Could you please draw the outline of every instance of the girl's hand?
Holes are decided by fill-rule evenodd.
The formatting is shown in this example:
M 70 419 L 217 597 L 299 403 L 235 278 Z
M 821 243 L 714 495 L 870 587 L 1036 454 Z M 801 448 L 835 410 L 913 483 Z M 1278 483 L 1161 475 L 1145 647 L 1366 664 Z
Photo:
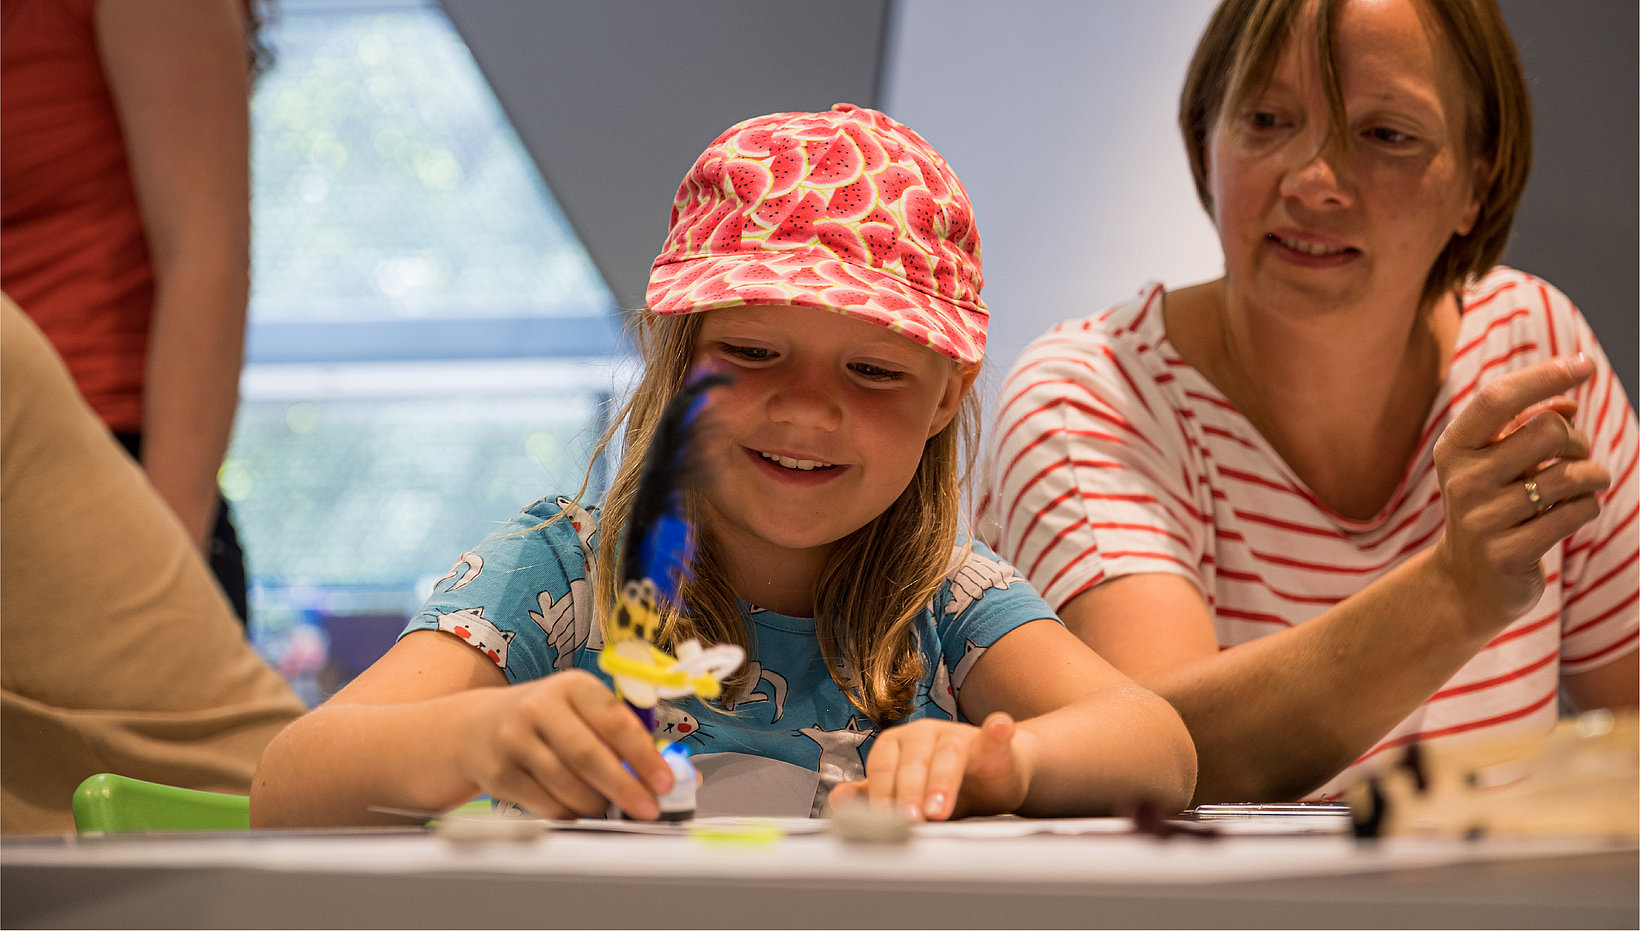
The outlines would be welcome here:
M 1025 800 L 1030 780 L 1030 766 L 1017 740 L 1017 725 L 1009 715 L 999 712 L 989 715 L 979 727 L 947 721 L 922 719 L 886 730 L 877 739 L 866 762 L 866 780 L 837 785 L 832 794 L 833 805 L 852 798 L 865 797 L 873 807 L 892 808 L 917 819 L 941 820 L 964 815 L 1004 813 L 1017 809 Z
M 527 684 L 491 689 L 465 730 L 469 738 L 460 755 L 465 774 L 481 791 L 499 800 L 518 803 L 539 817 L 556 818 L 603 816 L 611 801 L 630 817 L 646 821 L 659 816 L 657 796 L 671 788 L 673 777 L 649 733 L 633 711 L 592 674 L 573 668 Z
M 1571 423 L 1576 402 L 1560 396 L 1591 376 L 1594 363 L 1580 356 L 1547 361 L 1503 377 L 1483 387 L 1438 439 L 1433 453 L 1445 510 L 1445 532 L 1431 552 L 1433 562 L 1481 609 L 1475 618 L 1485 622 L 1485 635 L 1526 612 L 1540 598 L 1546 582 L 1541 560 L 1547 551 L 1600 513 L 1598 495 L 1610 485 L 1610 474 L 1601 464 L 1589 460 L 1589 439 Z

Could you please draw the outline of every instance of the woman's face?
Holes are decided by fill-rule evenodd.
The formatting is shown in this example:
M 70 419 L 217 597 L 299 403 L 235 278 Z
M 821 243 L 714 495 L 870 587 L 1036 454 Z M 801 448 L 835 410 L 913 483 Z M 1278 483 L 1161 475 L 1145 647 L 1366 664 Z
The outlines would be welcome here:
M 1341 140 L 1328 145 L 1329 118 L 1314 40 L 1314 3 L 1305 9 L 1263 89 L 1238 106 L 1227 105 L 1208 143 L 1208 174 L 1231 294 L 1267 311 L 1319 314 L 1386 304 L 1416 309 L 1428 271 L 1453 234 L 1466 234 L 1476 222 L 1483 165 L 1465 151 L 1465 89 L 1452 51 L 1436 25 L 1424 21 L 1415 0 L 1346 0 L 1337 14 L 1336 45 L 1347 122 Z
M 908 486 L 920 462 L 925 442 L 949 424 L 971 379 L 950 360 L 883 327 L 826 310 L 760 305 L 707 311 L 696 339 L 696 361 L 708 361 L 734 378 L 733 384 L 714 392 L 704 455 L 706 519 L 728 558 L 771 558 L 773 551 L 824 551 L 886 510 Z

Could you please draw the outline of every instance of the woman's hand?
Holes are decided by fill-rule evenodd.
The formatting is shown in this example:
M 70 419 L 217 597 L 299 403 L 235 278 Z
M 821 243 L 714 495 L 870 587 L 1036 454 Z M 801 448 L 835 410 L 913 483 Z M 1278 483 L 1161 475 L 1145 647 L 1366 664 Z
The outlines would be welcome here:
M 1593 363 L 1582 355 L 1543 362 L 1501 378 L 1483 387 L 1438 439 L 1433 453 L 1445 509 L 1445 533 L 1432 551 L 1432 560 L 1480 609 L 1474 620 L 1485 623 L 1488 633 L 1528 611 L 1540 598 L 1546 582 L 1541 560 L 1548 550 L 1599 514 L 1598 495 L 1610 485 L 1610 474 L 1601 464 L 1589 460 L 1589 439 L 1570 422 L 1577 404 L 1562 396 L 1593 374 Z
M 851 798 L 865 797 L 873 807 L 893 808 L 917 819 L 942 820 L 957 816 L 1013 812 L 1024 802 L 1029 786 L 1031 769 L 1018 741 L 1019 731 L 1009 714 L 998 712 L 987 717 L 979 727 L 947 721 L 922 719 L 885 730 L 876 740 L 866 764 L 866 780 L 837 785 L 832 794 L 833 805 Z
M 537 815 L 553 819 L 604 815 L 611 801 L 630 817 L 646 821 L 659 816 L 658 795 L 672 788 L 673 774 L 655 747 L 654 740 L 635 713 L 592 674 L 572 668 L 529 683 L 487 690 L 487 698 L 477 705 L 467 728 L 468 742 L 461 753 L 465 774 L 481 791 L 497 799 L 517 803 Z

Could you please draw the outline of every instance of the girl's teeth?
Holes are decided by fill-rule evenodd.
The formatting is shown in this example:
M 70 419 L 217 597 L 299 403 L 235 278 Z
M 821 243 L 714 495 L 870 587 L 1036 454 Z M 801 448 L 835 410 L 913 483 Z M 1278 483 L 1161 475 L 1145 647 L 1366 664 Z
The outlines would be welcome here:
M 1317 243 L 1313 243 L 1276 237 L 1279 242 L 1290 249 L 1314 256 L 1320 256 L 1338 254 L 1346 251 L 1346 247 L 1332 247 Z
M 806 471 L 822 468 L 830 468 L 832 464 L 813 460 L 797 459 L 761 452 L 758 454 L 767 460 L 776 462 L 784 468 Z

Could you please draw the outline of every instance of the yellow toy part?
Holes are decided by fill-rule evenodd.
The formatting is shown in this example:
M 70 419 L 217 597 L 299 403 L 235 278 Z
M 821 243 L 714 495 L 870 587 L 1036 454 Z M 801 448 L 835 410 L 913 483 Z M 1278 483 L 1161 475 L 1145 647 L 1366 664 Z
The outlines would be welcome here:
M 606 644 L 599 657 L 599 667 L 614 679 L 617 693 L 625 700 L 639 708 L 651 708 L 661 699 L 676 699 L 693 695 L 709 701 L 721 695 L 721 681 L 744 661 L 744 650 L 737 646 L 720 644 L 704 650 L 697 640 L 691 639 L 679 644 L 677 658 L 645 641 L 630 637 Z

